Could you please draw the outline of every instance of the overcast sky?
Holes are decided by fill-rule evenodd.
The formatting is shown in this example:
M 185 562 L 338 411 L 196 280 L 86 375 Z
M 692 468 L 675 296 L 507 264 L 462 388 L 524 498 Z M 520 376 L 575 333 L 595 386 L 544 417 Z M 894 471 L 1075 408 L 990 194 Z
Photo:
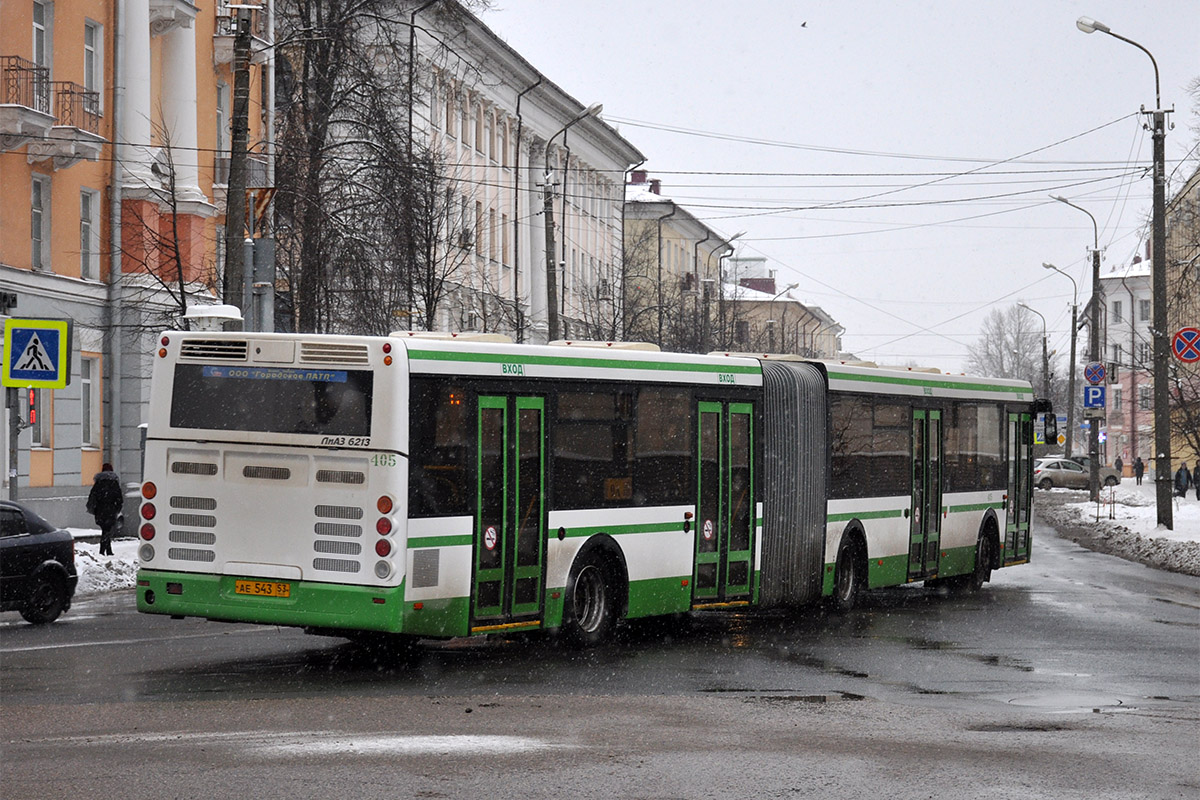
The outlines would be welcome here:
M 1196 142 L 1192 101 L 1184 89 L 1200 71 L 1200 2 L 1196 0 L 892 0 L 805 2 L 777 0 L 496 0 L 496 8 L 481 15 L 487 24 L 544 74 L 583 104 L 604 103 L 603 117 L 649 158 L 645 168 L 663 181 L 663 191 L 727 237 L 745 230 L 743 253 L 767 256 L 779 271 L 779 287 L 798 281 L 797 296 L 823 307 L 845 326 L 844 346 L 861 357 L 893 364 L 917 363 L 959 371 L 988 311 L 1024 300 L 1047 317 L 1052 348 L 1066 354 L 1070 327 L 1071 281 L 1040 266 L 1052 262 L 1078 279 L 1081 307 L 1090 292 L 1092 224 L 1085 214 L 1047 198 L 1062 193 L 1096 215 L 1105 256 L 1102 272 L 1127 264 L 1140 247 L 1151 203 L 1151 139 L 1137 110 L 1155 105 L 1153 67 L 1144 52 L 1102 33 L 1083 34 L 1074 21 L 1088 15 L 1151 50 L 1159 64 L 1163 105 L 1177 108 L 1167 140 L 1168 170 L 1179 181 L 1196 168 L 1195 156 L 1178 166 Z

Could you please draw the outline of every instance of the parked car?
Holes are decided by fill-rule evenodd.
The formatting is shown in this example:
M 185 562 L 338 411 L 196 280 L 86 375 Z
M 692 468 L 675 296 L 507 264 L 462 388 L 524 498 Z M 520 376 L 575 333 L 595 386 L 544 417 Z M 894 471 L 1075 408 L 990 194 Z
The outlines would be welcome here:
M 78 580 L 74 557 L 74 539 L 70 532 L 56 527 L 28 508 L 16 502 L 0 500 L 0 611 L 18 610 L 29 623 L 42 624 L 52 622 L 69 609 Z
M 1086 463 L 1080 463 L 1078 458 L 1049 457 L 1035 460 L 1033 481 L 1036 487 L 1044 489 L 1057 487 L 1089 489 L 1090 471 Z M 1115 469 L 1108 467 L 1100 467 L 1099 478 L 1103 486 L 1117 486 L 1122 478 Z

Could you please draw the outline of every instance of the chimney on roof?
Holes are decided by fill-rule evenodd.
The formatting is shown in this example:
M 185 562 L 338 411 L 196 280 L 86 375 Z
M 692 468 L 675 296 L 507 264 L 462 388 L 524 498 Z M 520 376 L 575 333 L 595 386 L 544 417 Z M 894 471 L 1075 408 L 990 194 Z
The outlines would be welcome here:
M 631 184 L 638 185 L 645 184 L 648 176 L 647 170 L 636 170 L 631 173 Z
M 661 179 L 650 179 L 650 191 L 657 195 L 661 195 Z

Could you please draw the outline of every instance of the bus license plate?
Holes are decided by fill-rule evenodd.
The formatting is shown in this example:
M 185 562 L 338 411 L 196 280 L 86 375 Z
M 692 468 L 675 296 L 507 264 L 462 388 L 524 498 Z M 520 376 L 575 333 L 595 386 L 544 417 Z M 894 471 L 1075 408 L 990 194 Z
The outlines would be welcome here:
M 237 580 L 235 584 L 235 593 L 247 595 L 275 597 L 290 597 L 290 584 L 286 583 Z

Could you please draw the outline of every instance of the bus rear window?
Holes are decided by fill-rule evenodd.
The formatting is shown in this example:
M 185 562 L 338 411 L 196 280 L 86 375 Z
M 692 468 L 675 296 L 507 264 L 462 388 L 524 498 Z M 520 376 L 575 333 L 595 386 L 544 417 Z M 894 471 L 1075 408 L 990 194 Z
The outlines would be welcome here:
M 370 370 L 279 368 L 243 366 L 176 364 L 170 419 L 172 427 L 193 429 L 357 436 L 370 436 L 373 374 Z

